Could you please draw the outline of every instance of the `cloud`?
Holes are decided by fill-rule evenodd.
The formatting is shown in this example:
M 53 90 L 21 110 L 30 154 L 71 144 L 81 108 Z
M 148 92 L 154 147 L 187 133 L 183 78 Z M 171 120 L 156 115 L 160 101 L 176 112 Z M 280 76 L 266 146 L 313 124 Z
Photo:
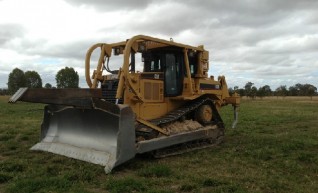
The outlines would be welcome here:
M 138 34 L 144 34 L 166 39 L 172 38 L 177 42 L 193 45 L 204 45 L 206 49 L 210 51 L 210 73 L 216 77 L 220 74 L 227 76 L 229 86 L 244 86 L 246 82 L 251 81 L 260 86 L 268 84 L 274 87 L 284 84 L 290 85 L 305 80 L 317 86 L 318 52 L 318 13 L 316 9 L 318 1 L 312 0 L 279 0 L 275 1 L 269 0 L 260 1 L 242 0 L 228 2 L 220 0 L 206 0 L 198 1 L 194 0 L 156 1 L 152 0 L 128 1 L 123 0 L 115 1 L 94 0 L 90 1 L 60 0 L 45 2 L 34 0 L 30 3 L 17 0 L 2 0 L 0 4 L 0 66 L 1 78 L 11 71 L 14 66 L 33 68 L 48 77 L 59 69 L 66 66 L 74 67 L 79 71 L 80 79 L 84 79 L 84 59 L 86 51 L 92 44 L 99 42 L 111 43 L 124 40 Z M 18 18 L 14 13 L 13 9 L 20 14 Z M 116 66 L 121 64 L 115 58 Z M 7 86 L 0 83 L 0 87 Z
M 146 8 L 147 6 L 153 2 L 155 1 L 153 0 L 140 0 L 136 1 L 118 0 L 115 1 L 111 0 L 92 0 L 88 1 L 84 0 L 65 0 L 69 3 L 74 6 L 86 6 L 95 8 L 96 10 L 105 12 L 106 11 L 113 11 L 114 9 L 123 10 L 138 10 Z
M 29 48 L 27 45 L 34 45 L 34 44 L 30 44 L 30 42 L 25 42 L 23 46 L 21 47 L 28 47 L 28 48 L 24 51 L 28 54 L 33 55 L 39 55 L 50 58 L 66 58 L 71 59 L 69 58 L 76 59 L 80 59 L 84 60 L 85 59 L 85 55 L 87 50 L 91 45 L 92 40 L 84 40 L 82 41 L 78 41 L 61 43 L 57 43 L 47 42 L 39 44 L 35 44 L 37 46 L 29 46 Z
M 8 42 L 13 40 L 17 38 L 22 38 L 24 33 L 25 33 L 25 30 L 22 25 L 16 24 L 9 24 L 11 23 L 1 24 L 0 22 L 0 44 L 1 46 L 7 43 Z

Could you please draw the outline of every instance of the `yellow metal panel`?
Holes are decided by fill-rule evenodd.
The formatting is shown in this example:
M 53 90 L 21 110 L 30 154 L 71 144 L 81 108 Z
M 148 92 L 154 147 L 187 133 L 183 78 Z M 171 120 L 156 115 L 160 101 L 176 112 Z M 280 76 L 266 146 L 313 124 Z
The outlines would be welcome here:
M 142 103 L 144 104 L 140 104 L 140 117 L 145 120 L 149 120 L 153 119 L 158 118 L 166 114 L 167 112 L 167 104 L 165 103 Z

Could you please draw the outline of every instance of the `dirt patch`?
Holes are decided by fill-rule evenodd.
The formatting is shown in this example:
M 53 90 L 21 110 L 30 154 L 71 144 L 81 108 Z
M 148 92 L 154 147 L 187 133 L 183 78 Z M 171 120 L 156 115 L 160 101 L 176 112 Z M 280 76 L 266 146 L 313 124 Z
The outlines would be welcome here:
M 177 121 L 173 123 L 163 126 L 163 129 L 169 133 L 172 134 L 174 134 L 189 131 L 197 130 L 203 128 L 203 126 L 199 123 L 196 121 L 190 120 L 186 120 L 184 121 Z

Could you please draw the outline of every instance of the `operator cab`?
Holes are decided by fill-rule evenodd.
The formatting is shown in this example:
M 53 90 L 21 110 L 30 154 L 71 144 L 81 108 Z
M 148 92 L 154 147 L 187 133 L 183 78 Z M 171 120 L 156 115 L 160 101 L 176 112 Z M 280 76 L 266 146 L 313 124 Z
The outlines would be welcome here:
M 177 96 L 182 94 L 183 88 L 184 69 L 185 69 L 184 65 L 183 52 L 179 50 L 175 50 L 169 49 L 170 50 L 165 50 L 159 49 L 161 50 L 153 50 L 146 52 L 142 54 L 142 58 L 144 63 L 144 68 L 143 73 L 158 73 L 159 79 L 161 79 L 160 76 L 161 75 L 164 82 L 164 89 L 166 97 L 170 97 Z

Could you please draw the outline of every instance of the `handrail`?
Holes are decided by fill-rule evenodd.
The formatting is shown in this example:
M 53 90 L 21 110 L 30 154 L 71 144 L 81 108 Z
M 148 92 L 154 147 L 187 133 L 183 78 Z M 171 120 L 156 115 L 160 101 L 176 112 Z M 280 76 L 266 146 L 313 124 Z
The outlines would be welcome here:
M 91 89 L 93 85 L 93 84 L 91 80 L 90 71 L 90 61 L 91 55 L 94 50 L 99 47 L 102 47 L 103 44 L 102 43 L 98 43 L 94 45 L 89 48 L 86 54 L 85 63 L 85 75 L 87 84 Z M 96 87 L 97 86 L 93 87 L 96 88 Z
M 98 84 L 98 78 L 99 73 L 102 73 L 102 67 L 104 62 L 105 56 L 110 57 L 113 45 L 111 45 L 103 43 L 97 43 L 89 48 L 86 55 L 85 62 L 85 73 L 86 81 L 89 87 L 92 88 L 96 88 Z M 97 67 L 95 73 L 93 77 L 93 83 L 90 76 L 90 60 L 92 52 L 97 48 L 101 47 L 101 51 Z

